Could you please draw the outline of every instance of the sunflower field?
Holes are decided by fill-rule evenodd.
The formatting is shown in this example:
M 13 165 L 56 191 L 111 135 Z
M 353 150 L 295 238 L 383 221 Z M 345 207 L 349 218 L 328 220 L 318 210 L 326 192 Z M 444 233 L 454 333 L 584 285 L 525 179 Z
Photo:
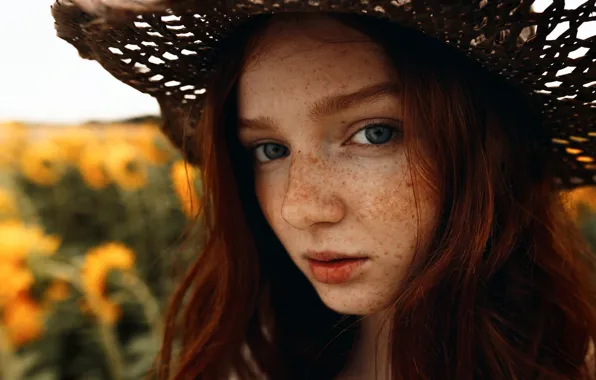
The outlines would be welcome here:
M 78 126 L 43 126 L 3 123 L 0 127 L 0 380 L 113 379 L 142 379 L 157 354 L 161 332 L 161 313 L 177 277 L 188 264 L 198 248 L 183 245 L 184 234 L 200 233 L 200 228 L 189 231 L 189 219 L 197 213 L 200 188 L 197 171 L 185 162 L 157 128 L 157 120 L 149 118 L 111 124 L 89 124 Z
M 566 198 L 571 218 L 576 222 L 587 241 L 588 244 L 594 253 L 596 253 L 596 187 L 592 186 L 593 187 L 581 187 L 566 194 Z
M 198 251 L 201 239 L 200 223 L 189 223 L 197 213 L 201 188 L 198 170 L 188 165 L 158 130 L 158 119 L 149 117 L 108 124 L 91 123 L 71 126 L 51 126 L 0 122 L 0 380 L 123 380 L 144 378 L 158 352 L 162 331 L 162 311 L 179 278 Z M 582 188 L 569 194 L 569 210 L 596 251 L 596 188 Z M 186 237 L 193 237 L 192 244 L 184 244 Z

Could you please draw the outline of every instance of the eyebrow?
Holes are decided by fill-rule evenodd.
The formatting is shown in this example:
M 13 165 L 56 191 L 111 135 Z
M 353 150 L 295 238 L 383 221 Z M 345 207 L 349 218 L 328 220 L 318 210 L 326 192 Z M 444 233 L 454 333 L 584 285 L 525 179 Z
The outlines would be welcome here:
M 331 95 L 317 101 L 310 109 L 308 114 L 311 119 L 316 119 L 335 114 L 355 106 L 373 102 L 383 97 L 390 95 L 397 95 L 399 92 L 397 84 L 393 82 L 384 82 L 365 87 L 350 93 L 345 94 Z M 254 119 L 239 119 L 238 124 L 238 129 L 261 129 L 263 130 L 274 129 L 274 120 L 268 117 L 259 117 Z
M 270 130 L 275 129 L 274 125 L 275 125 L 274 121 L 269 117 L 260 117 L 253 119 L 238 119 L 238 130 L 246 130 L 250 129 L 259 130 Z
M 309 113 L 310 118 L 315 119 L 335 114 L 357 105 L 371 103 L 379 99 L 388 95 L 396 95 L 399 93 L 397 85 L 393 82 L 385 82 L 365 87 L 351 93 L 346 94 L 334 95 L 329 96 L 317 101 L 312 107 Z

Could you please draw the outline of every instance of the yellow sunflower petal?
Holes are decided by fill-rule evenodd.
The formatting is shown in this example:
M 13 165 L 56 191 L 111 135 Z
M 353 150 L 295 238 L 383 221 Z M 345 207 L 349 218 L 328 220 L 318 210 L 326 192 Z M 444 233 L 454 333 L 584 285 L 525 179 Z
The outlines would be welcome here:
M 55 253 L 61 244 L 61 239 L 55 236 L 44 235 L 42 229 L 37 226 L 26 226 L 19 221 L 13 220 L 0 222 L 0 259 L 6 261 L 6 260 L 19 261 L 24 259 L 27 254 L 33 251 L 47 255 Z
M 55 130 L 53 140 L 63 149 L 66 160 L 73 163 L 78 162 L 80 156 L 86 146 L 96 140 L 97 138 L 96 134 L 89 128 L 82 126 L 72 126 L 66 127 Z
M 148 170 L 147 163 L 143 158 L 138 148 L 129 143 L 120 142 L 111 144 L 107 152 L 105 163 L 107 172 L 110 178 L 123 189 L 128 190 L 134 190 L 142 187 L 147 183 Z
M 121 312 L 120 306 L 113 302 L 104 299 L 98 305 L 97 316 L 106 323 L 113 324 L 119 319 Z
M 66 299 L 70 296 L 70 288 L 68 283 L 63 280 L 57 279 L 52 282 L 45 292 L 45 296 L 48 300 L 56 302 L 57 301 L 62 301 Z
M 131 140 L 140 150 L 147 161 L 153 164 L 158 165 L 164 164 L 170 157 L 172 152 L 168 145 L 165 137 L 156 126 L 143 126 L 137 127 L 135 133 L 132 133 Z
M 93 312 L 97 313 L 100 318 L 110 323 L 117 319 L 120 311 L 119 307 L 107 299 L 104 293 L 106 278 L 109 272 L 114 269 L 125 270 L 129 270 L 133 268 L 135 260 L 134 252 L 124 245 L 120 243 L 111 242 L 91 249 L 86 254 L 81 273 L 83 287 L 85 291 L 91 298 L 89 305 Z
M 90 188 L 98 190 L 105 188 L 111 181 L 107 173 L 105 165 L 105 155 L 106 149 L 105 145 L 95 142 L 86 146 L 81 153 L 78 162 L 78 167 L 82 177 L 85 182 Z
M 197 171 L 194 167 L 182 160 L 178 160 L 172 165 L 170 174 L 171 176 L 172 185 L 177 196 L 183 213 L 189 218 L 194 218 L 197 214 L 200 207 L 200 201 L 195 186 L 195 182 L 198 175 Z
M 19 211 L 14 193 L 5 188 L 0 187 L 0 216 L 5 217 L 3 218 L 10 217 L 19 217 Z
M 55 184 L 63 177 L 66 167 L 66 155 L 59 145 L 48 139 L 38 141 L 29 143 L 25 146 L 20 158 L 20 168 L 23 175 L 30 181 L 42 186 L 50 186 Z
M 20 346 L 38 339 L 44 333 L 44 310 L 42 306 L 27 295 L 23 294 L 14 300 L 4 308 L 3 321 L 6 328 L 9 339 L 14 346 Z
M 0 307 L 9 303 L 20 294 L 29 290 L 35 281 L 32 273 L 26 268 L 18 264 L 6 262 L 0 262 L 0 278 L 2 278 L 2 282 L 0 286 Z
M 12 166 L 17 162 L 20 155 L 21 149 L 27 140 L 28 133 L 28 129 L 24 124 L 15 122 L 9 122 L 7 123 L 0 123 L 0 167 L 7 168 Z

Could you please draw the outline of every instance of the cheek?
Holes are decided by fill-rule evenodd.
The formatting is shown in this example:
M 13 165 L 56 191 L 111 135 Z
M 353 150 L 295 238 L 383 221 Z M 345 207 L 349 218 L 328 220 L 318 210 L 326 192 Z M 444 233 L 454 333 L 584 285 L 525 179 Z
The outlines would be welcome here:
M 351 178 L 345 178 L 348 185 L 352 190 L 346 193 L 349 198 L 348 202 L 352 204 L 352 208 L 359 217 L 367 220 L 374 219 L 377 225 L 390 225 L 397 220 L 403 221 L 411 219 L 415 214 L 414 193 L 410 173 L 405 162 L 395 161 L 374 169 L 353 171 Z
M 356 183 L 360 184 L 357 192 L 349 202 L 360 226 L 381 246 L 388 248 L 383 250 L 382 255 L 393 255 L 399 252 L 400 257 L 395 257 L 396 266 L 403 265 L 403 256 L 413 251 L 417 239 L 425 240 L 430 234 L 436 222 L 437 213 L 436 196 L 432 195 L 430 189 L 419 182 L 415 184 L 407 164 L 403 162 L 391 165 L 387 165 L 385 169 L 357 179 Z

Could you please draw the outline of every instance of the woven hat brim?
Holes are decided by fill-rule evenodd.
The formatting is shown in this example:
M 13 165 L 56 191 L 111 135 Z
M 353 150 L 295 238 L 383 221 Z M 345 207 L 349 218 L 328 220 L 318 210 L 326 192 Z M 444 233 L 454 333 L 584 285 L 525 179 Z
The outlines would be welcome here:
M 117 6 L 105 6 L 82 10 L 67 0 L 57 0 L 52 8 L 58 35 L 76 47 L 82 57 L 95 60 L 119 80 L 157 99 L 161 107 L 164 131 L 179 148 L 183 149 L 191 162 L 198 159 L 192 148 L 194 129 L 187 128 L 196 124 L 219 43 L 238 26 L 256 14 L 287 12 L 349 12 L 387 19 L 418 30 L 453 46 L 491 71 L 524 88 L 542 106 L 545 128 L 549 129 L 551 140 L 545 148 L 551 151 L 561 188 L 596 184 L 596 36 L 582 36 L 582 25 L 596 24 L 596 1 L 589 0 L 574 9 L 567 9 L 564 0 L 556 0 L 548 7 L 539 12 L 531 8 L 531 2 L 516 0 L 443 1 L 403 0 L 367 0 L 357 1 L 335 0 L 121 0 Z M 566 23 L 569 27 L 562 34 L 556 30 Z

